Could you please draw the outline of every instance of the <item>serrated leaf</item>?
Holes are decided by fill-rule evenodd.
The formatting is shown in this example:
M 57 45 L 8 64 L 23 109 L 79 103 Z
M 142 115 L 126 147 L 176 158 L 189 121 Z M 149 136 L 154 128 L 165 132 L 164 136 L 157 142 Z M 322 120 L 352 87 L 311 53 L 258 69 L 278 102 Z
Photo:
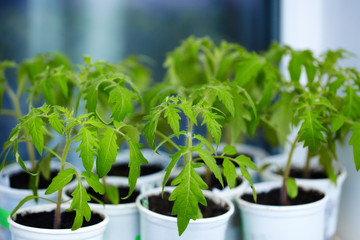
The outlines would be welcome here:
M 40 155 L 42 155 L 43 150 L 44 140 L 45 131 L 43 127 L 45 124 L 41 118 L 40 116 L 37 116 L 33 114 L 28 120 L 27 123 L 27 130 L 36 148 Z
M 237 150 L 234 146 L 228 145 L 226 145 L 223 150 L 223 155 L 231 155 L 229 156 L 237 154 Z
M 360 98 L 357 94 L 356 90 L 353 87 L 349 86 L 346 89 L 346 94 L 344 100 L 343 105 L 341 109 L 341 112 L 344 116 L 349 117 L 353 120 L 356 121 L 360 116 Z
M 165 169 L 165 175 L 163 179 L 162 186 L 162 191 L 164 191 L 164 187 L 165 187 L 168 180 L 171 174 L 172 169 L 174 168 L 180 158 L 187 150 L 186 148 L 181 148 L 181 150 L 172 155 L 169 156 L 171 159 L 170 163 L 168 165 Z
M 291 59 L 289 62 L 288 68 L 290 76 L 292 81 L 299 82 L 301 74 L 302 66 L 304 62 L 304 57 L 303 52 L 292 51 L 291 55 Z
M 83 165 L 87 172 L 88 171 L 92 171 L 94 163 L 94 158 L 97 154 L 96 149 L 100 148 L 99 147 L 99 141 L 97 137 L 97 133 L 92 131 L 91 131 L 85 127 L 82 127 L 79 132 L 79 136 L 76 140 L 76 142 L 80 142 L 79 146 L 76 150 L 77 152 L 80 151 L 80 155 L 79 156 L 82 160 Z
M 75 175 L 75 170 L 71 168 L 67 169 L 66 169 L 59 172 L 56 177 L 53 178 L 51 183 L 46 190 L 45 194 L 51 194 L 61 189 L 67 185 L 73 178 L 74 173 Z
M 151 114 L 151 115 L 146 116 L 145 119 L 147 121 L 142 131 L 148 142 L 153 149 L 155 149 L 155 131 L 156 133 L 159 117 L 160 119 L 161 110 L 155 108 Z
M 323 126 L 321 124 L 318 120 L 318 116 L 316 116 L 314 112 L 310 111 L 306 111 L 304 116 L 303 117 L 304 120 L 299 131 L 300 136 L 299 141 L 300 142 L 304 141 L 304 147 L 308 147 L 310 152 L 312 153 L 316 153 L 320 149 L 322 141 L 325 144 L 327 141 L 322 133 L 327 131 L 327 129 Z
M 106 185 L 105 188 L 106 195 L 112 204 L 116 205 L 120 203 L 119 192 L 117 187 L 112 185 Z
M 221 172 L 218 166 L 217 165 L 216 161 L 211 152 L 204 149 L 199 149 L 201 148 L 195 150 L 195 152 L 199 154 L 200 157 L 205 163 L 209 168 L 214 175 L 219 181 L 222 186 L 224 186 Z
M 215 154 L 216 153 L 214 148 L 213 146 L 207 139 L 200 135 L 195 134 L 194 137 L 196 139 L 200 141 L 201 143 L 205 144 L 208 149 L 208 150 L 213 151 L 211 152 Z
M 70 208 L 66 211 L 71 211 L 75 210 L 76 212 L 75 220 L 71 229 L 75 230 L 81 227 L 83 222 L 83 218 L 85 218 L 87 222 L 88 221 L 90 220 L 91 216 L 91 210 L 87 202 L 91 200 L 91 199 L 89 195 L 87 193 L 85 188 L 80 181 L 79 181 L 77 186 L 72 194 L 71 194 L 73 198 L 71 202 Z
M 205 111 L 204 113 L 203 111 L 203 120 L 202 125 L 206 124 L 207 128 L 214 140 L 217 145 L 219 145 L 221 138 L 221 130 L 222 126 L 217 121 L 217 119 L 221 119 L 222 117 L 219 115 L 215 113 L 209 111 Z
M 128 141 L 130 150 L 129 174 L 128 178 L 129 186 L 129 192 L 127 198 L 132 194 L 135 188 L 137 180 L 140 175 L 140 170 L 141 164 L 147 164 L 148 162 L 146 158 L 145 158 L 140 150 L 141 144 L 134 142 L 131 140 Z
M 351 129 L 352 131 L 352 135 L 349 142 L 349 145 L 353 146 L 353 150 L 354 160 L 357 172 L 360 168 L 360 125 L 359 123 L 355 123 L 352 127 Z
M 181 108 L 185 115 L 196 125 L 197 125 L 196 113 L 195 115 L 194 110 L 194 109 L 192 105 L 188 102 L 182 99 L 182 104 L 178 107 Z
M 117 138 L 115 131 L 111 128 L 107 128 L 102 134 L 99 143 L 99 147 L 98 154 L 96 162 L 96 169 L 97 173 L 100 178 L 104 177 L 110 170 L 113 163 L 116 161 L 117 151 L 119 147 L 116 142 Z
M 226 108 L 230 113 L 233 117 L 235 115 L 235 111 L 234 102 L 230 91 L 224 86 L 215 86 L 214 88 L 215 94 L 218 98 L 224 105 Z
M 265 58 L 264 60 L 261 56 L 260 58 L 256 53 L 253 53 L 245 58 L 243 61 L 238 64 L 235 75 L 235 80 L 234 80 L 239 86 L 243 86 L 245 85 L 253 79 L 257 77 L 262 68 L 265 63 Z
M 121 121 L 128 115 L 131 119 L 133 114 L 134 108 L 134 104 L 133 106 L 132 99 L 134 98 L 134 94 L 129 90 L 123 87 L 117 86 L 116 88 L 112 89 L 112 90 L 109 95 L 109 103 L 114 105 L 112 109 L 112 112 L 111 117 L 118 121 Z
M 105 193 L 105 189 L 103 185 L 99 180 L 99 177 L 94 174 L 94 173 L 90 171 L 86 171 L 81 174 L 81 176 L 85 178 L 86 181 L 93 190 L 98 193 L 103 195 Z
M 298 194 L 298 188 L 296 182 L 294 178 L 288 178 L 286 181 L 286 188 L 288 196 L 293 199 L 294 198 L 296 198 Z
M 206 183 L 202 179 L 199 175 L 194 169 L 191 162 L 188 162 L 184 167 L 180 174 L 175 178 L 172 184 L 176 183 L 180 184 L 174 189 L 169 198 L 169 201 L 175 201 L 172 210 L 172 215 L 177 215 L 177 223 L 179 236 L 181 236 L 187 227 L 191 219 L 196 220 L 198 217 L 199 207 L 199 203 L 205 206 L 208 205 L 201 189 L 206 189 L 207 187 Z
M 251 160 L 252 159 L 244 155 L 240 155 L 238 156 L 233 160 L 240 166 L 241 165 L 242 165 L 247 167 L 255 171 L 259 170 L 258 169 L 258 168 L 255 163 Z
M 235 166 L 228 158 L 224 158 L 223 165 L 223 175 L 225 176 L 226 180 L 227 183 L 230 188 L 234 188 L 236 185 L 236 183 L 237 175 Z
M 59 116 L 58 111 L 57 113 L 56 111 L 52 113 L 49 117 L 49 122 L 53 129 L 59 133 L 59 134 L 63 134 L 63 129 L 64 129 L 60 119 Z
M 89 113 L 94 112 L 96 112 L 98 96 L 98 90 L 96 85 L 89 87 L 84 91 L 85 95 L 84 99 L 86 103 L 85 106 L 87 110 Z
M 180 123 L 179 122 L 181 118 L 179 114 L 180 112 L 181 111 L 175 108 L 176 107 L 168 106 L 165 110 L 165 111 L 164 115 L 166 119 L 167 118 L 168 123 L 173 131 L 178 138 L 179 136 Z
M 139 142 L 140 140 L 140 134 L 139 130 L 135 127 L 130 125 L 125 125 L 122 129 L 131 140 L 135 142 Z

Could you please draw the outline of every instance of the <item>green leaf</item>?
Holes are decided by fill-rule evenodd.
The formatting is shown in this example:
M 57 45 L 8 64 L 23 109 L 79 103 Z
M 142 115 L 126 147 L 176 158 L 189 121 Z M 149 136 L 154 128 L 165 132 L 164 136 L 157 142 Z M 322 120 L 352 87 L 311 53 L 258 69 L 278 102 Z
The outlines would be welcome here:
M 141 164 L 147 164 L 148 162 L 146 158 L 145 158 L 140 150 L 141 144 L 134 142 L 131 140 L 128 141 L 129 144 L 130 150 L 130 156 L 129 169 L 130 167 L 128 179 L 129 185 L 129 192 L 127 198 L 132 194 L 135 188 L 138 177 L 139 179 L 140 174 L 140 170 Z
M 218 166 L 217 165 L 216 161 L 211 152 L 204 149 L 199 148 L 194 151 L 199 154 L 200 157 L 214 174 L 214 176 L 218 179 L 222 186 L 224 186 L 221 172 Z
M 212 144 L 205 138 L 201 135 L 199 135 L 195 134 L 194 137 L 195 139 L 199 140 L 199 141 L 207 146 L 208 150 L 213 151 L 211 152 L 215 154 L 216 152 Z
M 326 143 L 327 141 L 322 133 L 327 131 L 327 129 L 323 126 L 321 124 L 317 119 L 318 117 L 314 112 L 310 111 L 306 111 L 304 116 L 302 117 L 304 120 L 299 131 L 300 139 L 299 137 L 299 142 L 305 141 L 304 142 L 304 147 L 308 147 L 311 153 L 315 153 L 319 150 L 321 146 L 321 142 Z
M 106 195 L 112 204 L 116 205 L 120 203 L 119 192 L 117 187 L 112 185 L 109 185 L 105 186 L 105 189 Z
M 187 227 L 191 219 L 195 220 L 198 218 L 199 208 L 199 203 L 205 206 L 208 205 L 201 189 L 206 189 L 207 187 L 206 183 L 202 179 L 199 175 L 194 169 L 191 162 L 188 162 L 184 167 L 180 174 L 175 178 L 172 184 L 178 183 L 179 184 L 174 190 L 169 197 L 169 201 L 175 201 L 172 210 L 172 215 L 177 215 L 177 223 L 179 236 L 181 236 Z
M 84 91 L 85 95 L 84 99 L 86 102 L 85 106 L 87 110 L 89 113 L 96 112 L 98 96 L 98 90 L 96 85 L 89 87 Z
M 66 169 L 59 172 L 56 177 L 53 178 L 51 183 L 46 190 L 45 194 L 51 194 L 61 189 L 67 185 L 73 178 L 74 173 L 75 175 L 75 170 L 71 168 L 67 169 Z
M 223 150 L 223 155 L 231 155 L 229 156 L 237 154 L 237 150 L 234 146 L 228 145 L 226 145 Z
M 170 163 L 168 165 L 165 169 L 165 175 L 163 179 L 162 187 L 162 191 L 164 191 L 164 188 L 171 174 L 172 169 L 173 169 L 180 158 L 183 154 L 187 152 L 187 149 L 183 147 L 182 146 L 181 150 L 172 155 L 169 156 L 171 159 Z
M 302 67 L 304 62 L 304 57 L 303 52 L 293 51 L 292 50 L 291 59 L 289 62 L 288 68 L 290 75 L 292 81 L 299 82 L 301 74 Z
M 360 168 L 360 123 L 355 123 L 352 127 L 351 129 L 352 131 L 353 132 L 349 142 L 349 145 L 353 146 L 353 150 L 354 160 L 357 172 Z
M 215 113 L 209 111 L 205 111 L 204 113 L 203 111 L 203 120 L 202 125 L 206 124 L 207 128 L 211 135 L 213 137 L 216 144 L 219 145 L 221 138 L 221 130 L 222 126 L 217 121 L 217 119 L 221 119 L 222 117 L 219 115 Z
M 345 91 L 346 94 L 344 100 L 343 105 L 341 109 L 341 112 L 344 116 L 349 117 L 353 120 L 355 121 L 359 119 L 360 117 L 360 98 L 357 93 L 356 91 L 352 86 L 348 86 Z
M 345 116 L 344 116 L 340 114 L 334 114 L 332 118 L 331 127 L 331 131 L 334 132 L 338 131 L 344 124 L 346 119 Z
M 105 189 L 103 185 L 99 180 L 99 177 L 94 174 L 94 173 L 90 171 L 86 171 L 81 174 L 81 176 L 85 178 L 86 181 L 94 191 L 98 193 L 103 195 L 105 193 Z
M 40 116 L 37 116 L 33 113 L 31 117 L 28 119 L 27 124 L 27 130 L 36 148 L 40 155 L 42 155 L 44 142 L 44 138 L 45 132 L 44 127 L 45 123 L 43 121 Z
M 76 150 L 76 151 L 80 151 L 80 155 L 79 156 L 82 160 L 83 165 L 86 171 L 92 171 L 94 163 L 94 158 L 97 154 L 96 149 L 100 148 L 99 147 L 99 141 L 97 137 L 97 133 L 93 131 L 91 131 L 85 127 L 82 127 L 79 132 L 79 136 L 76 140 L 76 142 L 80 142 L 79 146 Z
M 326 172 L 329 179 L 331 181 L 336 185 L 337 183 L 337 176 L 334 169 L 332 165 L 332 159 L 330 154 L 332 151 L 326 147 L 324 146 L 322 146 L 320 150 L 320 154 L 319 161 L 320 164 Z
M 165 110 L 165 111 L 164 115 L 166 119 L 167 118 L 168 123 L 173 131 L 178 138 L 179 136 L 179 131 L 180 125 L 179 121 L 181 118 L 179 114 L 180 112 L 181 111 L 172 106 L 168 106 Z
M 235 161 L 239 166 L 241 165 L 245 166 L 255 171 L 259 170 L 258 169 L 258 168 L 255 163 L 251 160 L 252 159 L 244 155 L 240 155 L 238 156 L 234 159 L 232 160 Z
M 73 198 L 71 202 L 70 208 L 66 211 L 71 211 L 75 210 L 76 212 L 75 220 L 71 229 L 75 230 L 81 227 L 83 222 L 83 218 L 85 218 L 87 222 L 88 221 L 90 220 L 91 216 L 91 210 L 87 202 L 91 200 L 91 199 L 89 195 L 87 193 L 85 188 L 82 184 L 80 180 L 77 186 L 73 193 L 71 194 Z
M 53 129 L 58 132 L 58 133 L 62 135 L 63 133 L 64 128 L 63 127 L 62 122 L 59 117 L 59 115 L 57 111 L 53 112 L 49 117 L 49 122 Z
M 99 149 L 97 158 L 96 163 L 96 169 L 97 173 L 100 178 L 104 177 L 110 170 L 112 165 L 116 160 L 117 152 L 118 148 L 119 148 L 116 142 L 117 138 L 115 131 L 111 128 L 107 128 L 102 134 L 102 136 L 99 142 Z
M 112 112 L 111 117 L 118 121 L 121 121 L 128 115 L 131 119 L 133 114 L 134 108 L 134 104 L 133 106 L 132 99 L 134 98 L 134 94 L 129 90 L 123 87 L 118 86 L 112 90 L 109 95 L 109 103 L 114 105 L 112 109 Z
M 191 104 L 191 103 L 183 99 L 181 99 L 182 103 L 180 106 L 178 106 L 191 121 L 196 125 L 197 125 L 197 121 L 196 116 L 194 112 L 194 108 Z
M 227 183 L 230 188 L 234 188 L 236 186 L 236 182 L 237 176 L 235 165 L 227 158 L 224 158 L 223 165 L 223 175 L 225 176 Z
M 152 111 L 152 113 L 144 118 L 147 121 L 142 131 L 144 135 L 148 141 L 150 145 L 154 150 L 156 146 L 155 143 L 155 133 L 157 129 L 158 121 L 160 117 L 161 113 L 161 109 L 157 108 Z
M 135 142 L 139 142 L 140 140 L 140 134 L 139 130 L 135 127 L 130 125 L 125 125 L 122 129 L 131 140 Z
M 245 85 L 255 78 L 256 78 L 266 62 L 264 58 L 261 57 L 255 53 L 253 53 L 245 58 L 243 61 L 238 64 L 235 75 L 235 79 L 234 81 L 241 87 Z
M 288 178 L 286 182 L 286 188 L 288 196 L 293 199 L 294 198 L 296 198 L 298 194 L 298 188 L 296 182 L 294 178 Z
M 90 65 L 91 65 L 91 57 L 89 56 L 83 56 L 83 61 L 84 59 L 85 64 Z
M 214 87 L 215 94 L 222 103 L 223 103 L 226 108 L 230 113 L 233 117 L 235 115 L 235 111 L 234 102 L 231 93 L 225 86 L 218 85 Z

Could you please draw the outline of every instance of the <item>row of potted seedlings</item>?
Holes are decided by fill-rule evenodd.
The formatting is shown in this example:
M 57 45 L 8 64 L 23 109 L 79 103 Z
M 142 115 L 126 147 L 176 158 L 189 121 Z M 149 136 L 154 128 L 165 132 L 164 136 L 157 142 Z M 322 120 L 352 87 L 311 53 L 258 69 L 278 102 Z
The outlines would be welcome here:
M 119 64 L 109 64 L 105 62 L 93 62 L 86 56 L 84 65 L 75 71 L 63 55 L 39 56 L 18 66 L 18 84 L 22 89 L 14 94 L 7 85 L 5 77 L 1 77 L 2 89 L 13 98 L 28 90 L 30 107 L 27 116 L 11 114 L 20 120 L 3 147 L 1 173 L 3 178 L 9 175 L 4 167 L 6 157 L 11 150 L 17 162 L 32 180 L 26 181 L 34 192 L 22 200 L 15 200 L 16 206 L 1 205 L 1 212 L 12 211 L 9 221 L 13 239 L 65 239 L 104 239 L 114 239 L 120 236 L 126 239 L 169 239 L 240 239 L 242 234 L 244 239 L 331 239 L 336 232 L 337 210 L 333 207 L 339 204 L 340 188 L 346 176 L 345 170 L 336 164 L 336 143 L 344 140 L 347 134 L 352 133 L 349 144 L 354 146 L 354 158 L 357 170 L 360 165 L 358 156 L 360 129 L 358 112 L 360 79 L 357 70 L 339 67 L 338 62 L 348 54 L 344 50 L 330 51 L 316 59 L 310 51 L 296 51 L 287 46 L 272 45 L 269 50 L 261 54 L 251 53 L 237 45 L 224 42 L 217 46 L 210 39 L 190 37 L 168 55 L 165 64 L 167 71 L 164 81 L 151 87 L 144 87 L 149 81 L 147 69 L 132 59 Z M 252 136 L 262 131 L 272 144 L 290 144 L 290 151 L 280 155 L 281 161 L 274 156 L 261 160 L 266 154 L 261 150 L 251 156 L 246 145 L 237 144 L 247 136 Z M 31 225 L 41 221 L 29 219 L 21 205 L 46 200 L 56 203 L 49 206 L 39 205 L 35 208 L 50 215 L 44 227 Z M 34 147 L 43 159 L 31 167 L 22 161 L 19 151 L 22 145 Z M 50 166 L 52 161 L 59 162 L 57 172 L 44 192 L 37 191 L 40 176 L 50 179 Z M 153 160 L 165 171 L 151 176 L 139 176 Z M 126 162 L 124 178 L 114 177 L 115 162 Z M 304 172 L 292 168 L 293 158 L 304 163 Z M 278 65 L 284 59 L 289 59 L 286 73 L 281 75 Z M 38 94 L 47 102 L 40 107 L 33 107 L 33 101 Z M 271 182 L 255 183 L 257 164 L 261 165 L 260 179 Z M 303 159 L 296 152 L 300 143 L 307 152 Z M 319 173 L 318 168 L 325 174 L 318 180 L 309 180 L 311 175 Z M 69 159 L 68 154 L 72 151 L 79 152 L 79 159 Z M 5 67 L 13 67 L 13 63 L 3 62 L 0 69 L 3 76 Z M 153 150 L 142 148 L 142 135 Z M 296 134 L 295 139 L 287 139 L 291 128 Z M 2 183 L 0 190 L 5 189 L 7 183 Z M 49 139 L 57 139 L 55 146 Z M 77 91 L 77 98 L 70 95 Z M 311 166 L 316 166 L 314 174 Z M 164 148 L 169 154 L 163 153 Z

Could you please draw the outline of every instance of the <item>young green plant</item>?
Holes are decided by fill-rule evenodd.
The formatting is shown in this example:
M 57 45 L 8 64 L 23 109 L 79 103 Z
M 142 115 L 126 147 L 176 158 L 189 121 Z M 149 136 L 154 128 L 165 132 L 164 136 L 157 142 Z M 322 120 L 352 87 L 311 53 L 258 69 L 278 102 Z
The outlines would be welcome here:
M 201 125 L 206 125 L 208 131 L 216 144 L 219 144 L 221 137 L 221 130 L 222 126 L 218 121 L 223 118 L 221 112 L 207 104 L 206 101 L 201 101 L 195 104 L 181 97 L 166 97 L 163 102 L 154 108 L 146 118 L 147 121 L 143 130 L 145 136 L 155 151 L 166 142 L 171 142 L 174 146 L 177 152 L 170 156 L 171 160 L 165 170 L 166 172 L 163 181 L 163 189 L 167 182 L 174 168 L 180 159 L 184 158 L 184 163 L 180 172 L 170 184 L 176 187 L 171 194 L 169 200 L 175 202 L 171 213 L 177 217 L 178 232 L 181 236 L 187 227 L 191 219 L 195 220 L 202 217 L 199 207 L 199 203 L 206 206 L 206 200 L 202 190 L 209 188 L 196 170 L 203 164 L 198 161 L 201 159 L 193 159 L 193 153 L 198 154 L 203 162 L 210 170 L 222 185 L 224 186 L 222 174 L 224 174 L 227 181 L 233 188 L 237 176 L 235 168 L 235 164 L 239 166 L 244 177 L 251 183 L 251 178 L 246 168 L 246 166 L 256 170 L 256 167 L 247 156 L 239 156 L 235 158 L 220 156 L 219 157 L 224 159 L 223 164 L 224 171 L 222 173 L 215 160 L 216 152 L 212 145 L 207 139 L 200 135 L 194 134 L 194 127 L 198 125 L 198 120 L 202 119 Z M 155 142 L 155 135 L 158 127 L 158 123 L 161 118 L 165 118 L 173 132 L 156 146 Z M 185 144 L 179 145 L 172 141 L 173 138 L 179 138 L 180 136 L 185 137 Z M 186 120 L 185 130 L 181 130 L 180 120 Z M 226 148 L 225 153 L 232 153 L 233 148 L 230 147 Z M 204 148 L 206 145 L 208 149 Z
M 131 149 L 131 168 L 129 181 L 130 187 L 129 196 L 135 187 L 141 163 L 146 163 L 146 159 L 142 155 L 139 149 L 140 145 L 136 140 L 129 137 L 121 131 L 126 125 L 123 123 L 115 121 L 113 125 L 105 125 L 91 113 L 75 117 L 73 112 L 59 106 L 50 106 L 46 104 L 39 108 L 32 108 L 28 114 L 19 120 L 20 122 L 13 130 L 4 149 L 7 155 L 12 148 L 18 164 L 23 165 L 22 159 L 18 151 L 20 143 L 32 142 L 41 156 L 46 150 L 57 159 L 61 164 L 61 169 L 46 190 L 45 194 L 51 194 L 57 192 L 56 210 L 54 228 L 59 228 L 61 212 L 61 198 L 63 189 L 75 176 L 78 180 L 77 186 L 72 194 L 72 198 L 70 208 L 66 211 L 76 211 L 76 216 L 72 226 L 72 230 L 76 230 L 82 226 L 83 220 L 89 221 L 91 217 L 91 212 L 88 202 L 92 198 L 87 193 L 83 183 L 84 179 L 97 193 L 104 194 L 106 190 L 99 180 L 99 177 L 105 176 L 110 169 L 112 164 L 116 158 L 118 147 L 116 143 L 117 134 L 123 137 L 129 142 Z M 79 151 L 85 171 L 81 173 L 71 164 L 67 161 L 67 157 L 73 142 L 80 143 L 75 151 Z M 64 148 L 56 152 L 44 144 L 44 139 L 46 135 L 55 134 L 54 130 L 65 139 L 65 143 Z M 22 200 L 12 213 L 13 214 L 27 201 L 40 197 L 31 195 Z M 97 175 L 92 172 L 96 156 Z

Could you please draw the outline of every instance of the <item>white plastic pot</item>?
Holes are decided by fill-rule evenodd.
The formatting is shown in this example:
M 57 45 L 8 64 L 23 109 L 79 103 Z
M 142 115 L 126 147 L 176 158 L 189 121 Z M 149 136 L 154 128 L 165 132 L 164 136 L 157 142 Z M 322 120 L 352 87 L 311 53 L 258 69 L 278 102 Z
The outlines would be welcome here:
M 296 182 L 299 184 L 304 184 L 309 185 L 326 193 L 328 197 L 325 216 L 325 239 L 330 240 L 335 236 L 337 230 L 337 226 L 342 187 L 347 175 L 346 169 L 339 164 L 335 164 L 335 171 L 339 173 L 337 177 L 337 183 L 336 187 L 329 179 L 306 179 L 296 178 Z M 260 176 L 263 181 L 277 181 L 281 180 L 281 176 L 276 173 L 276 166 L 271 166 L 263 172 Z M 276 162 L 279 167 L 283 169 L 286 163 L 287 158 L 287 154 L 280 154 L 269 157 L 264 160 L 264 164 L 271 162 Z M 292 164 L 297 167 L 303 167 L 305 157 L 304 153 L 299 152 L 294 156 Z M 320 168 L 316 161 L 312 161 L 312 168 Z
M 241 196 L 245 193 L 252 193 L 251 188 L 247 188 L 244 192 L 239 193 L 236 199 L 238 206 L 239 206 L 243 225 L 244 240 L 317 240 L 324 240 L 324 230 L 325 224 L 324 220 L 325 216 L 325 209 L 327 200 L 327 196 L 318 201 L 308 204 L 289 206 L 272 206 L 253 203 L 241 199 Z M 266 182 L 255 184 L 255 188 L 258 193 L 263 192 L 267 192 L 274 188 L 281 186 L 281 182 Z M 312 187 L 301 185 L 303 188 L 308 189 Z
M 143 176 L 140 176 L 137 181 L 137 184 L 141 185 L 144 188 L 150 189 L 155 187 L 164 174 L 164 170 L 167 165 L 170 161 L 169 154 L 166 153 L 158 150 L 159 154 L 155 153 L 152 149 L 141 149 L 141 151 L 144 157 L 148 160 L 149 164 L 157 164 L 161 166 L 163 166 L 163 170 L 155 173 Z M 116 160 L 117 163 L 127 163 L 129 162 L 130 154 L 130 150 L 128 149 L 124 149 L 126 150 L 121 150 L 118 154 Z M 127 177 L 111 176 L 107 176 L 107 179 L 116 178 L 122 178 L 127 179 Z
M 221 240 L 225 239 L 225 234 L 227 226 L 229 223 L 230 218 L 234 211 L 234 206 L 231 201 L 216 195 L 208 191 L 204 191 L 205 196 L 210 197 L 214 200 L 225 204 L 229 206 L 229 210 L 224 214 L 216 217 L 193 220 L 191 220 L 185 232 L 179 237 L 178 234 L 177 221 L 176 217 L 171 217 L 156 213 L 146 208 L 142 204 L 142 200 L 152 195 L 161 193 L 162 189 L 160 187 L 149 191 L 137 197 L 136 204 L 140 212 L 141 240 L 171 240 L 175 239 L 188 240 L 200 239 L 213 240 Z M 166 187 L 165 191 L 171 191 L 175 188 Z
M 136 206 L 135 202 L 131 203 L 122 203 L 120 198 L 120 204 L 116 205 L 108 204 L 103 205 L 94 203 L 89 203 L 91 209 L 104 212 L 109 218 L 109 223 L 107 227 L 104 235 L 104 239 L 109 240 L 118 240 L 120 235 L 122 240 L 135 240 L 140 233 L 140 227 L 139 212 Z M 107 178 L 107 184 L 117 186 L 128 186 L 127 178 L 117 178 Z M 66 191 L 74 189 L 78 183 L 75 181 L 66 187 L 64 192 L 63 199 L 67 200 L 70 197 L 66 195 Z M 140 185 L 138 184 L 136 189 L 140 192 Z M 88 186 L 85 182 L 84 185 L 86 187 Z
M 19 224 L 9 217 L 8 221 L 9 221 L 12 240 L 102 240 L 105 229 L 109 221 L 108 217 L 104 214 L 100 212 L 96 212 L 103 216 L 103 221 L 97 224 L 91 226 L 83 227 L 77 230 L 73 231 L 70 229 L 46 229 L 30 227 Z M 27 212 L 31 213 L 34 212 L 51 211 L 55 209 L 56 205 L 54 204 L 47 204 L 41 205 L 33 206 L 21 209 L 15 214 L 14 218 L 16 219 L 16 215 L 23 214 Z
M 4 167 L 4 168 L 0 173 L 0 208 L 6 211 L 11 212 L 18 204 L 25 197 L 33 194 L 32 190 L 26 189 L 19 189 L 10 187 L 10 176 L 15 173 L 23 171 L 23 170 L 18 163 L 13 163 Z M 38 195 L 52 200 L 56 200 L 57 196 L 57 192 L 49 195 L 45 195 L 46 189 L 38 189 Z M 6 229 L 4 227 L 0 227 L 0 231 L 4 240 L 10 239 L 10 232 Z M 32 206 L 36 204 L 35 200 L 32 200 L 25 203 L 22 207 Z M 56 162 L 50 164 L 53 169 L 60 169 L 60 164 Z M 45 200 L 39 199 L 38 204 L 49 203 Z M 30 166 L 30 162 L 26 161 L 25 165 L 28 169 Z M 7 218 L 5 215 L 0 217 Z

